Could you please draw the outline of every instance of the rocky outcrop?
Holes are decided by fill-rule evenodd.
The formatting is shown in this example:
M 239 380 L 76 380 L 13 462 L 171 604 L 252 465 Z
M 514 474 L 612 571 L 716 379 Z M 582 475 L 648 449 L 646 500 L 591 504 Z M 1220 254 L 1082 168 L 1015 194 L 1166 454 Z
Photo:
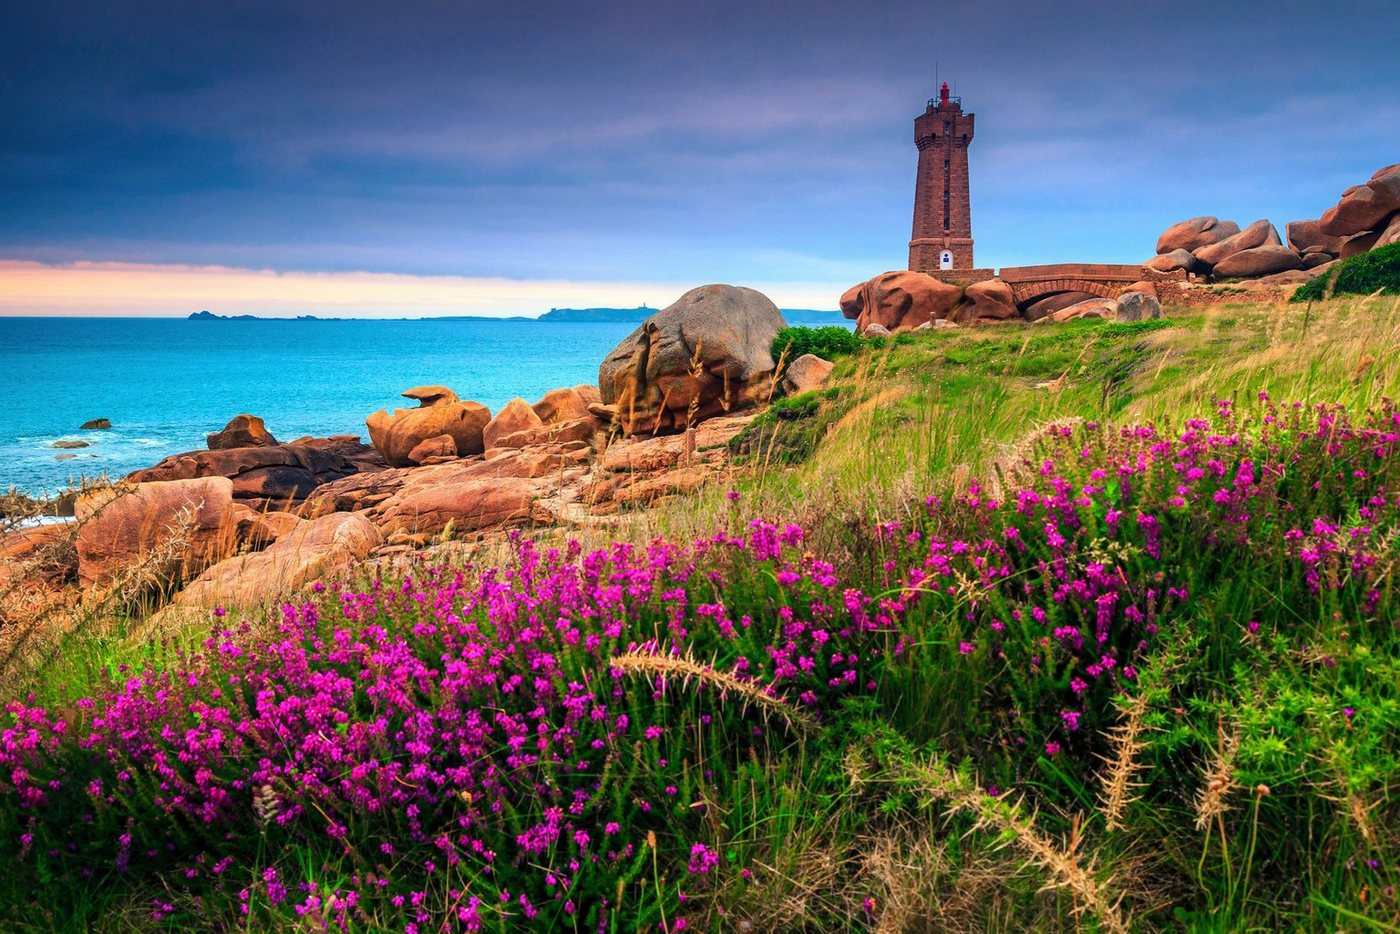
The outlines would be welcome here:
M 1268 220 L 1262 219 L 1251 224 L 1239 232 L 1214 244 L 1202 247 L 1192 251 L 1197 262 L 1213 267 L 1236 253 L 1263 246 L 1276 245 L 1281 243 L 1276 230 Z
M 1238 225 L 1231 221 L 1220 222 L 1216 217 L 1202 216 L 1179 222 L 1171 226 L 1159 236 L 1155 251 L 1159 255 L 1169 254 L 1179 250 L 1193 253 L 1199 249 L 1222 241 L 1241 232 Z
M 723 285 L 707 285 L 688 291 L 674 304 L 650 317 L 607 356 L 599 369 L 600 404 L 592 407 L 593 413 L 606 415 L 626 434 L 655 434 L 677 431 L 702 420 L 755 405 L 771 395 L 775 365 L 770 346 L 785 323 L 778 309 L 767 297 L 752 289 Z
M 264 604 L 290 594 L 316 580 L 346 572 L 356 560 L 365 558 L 384 539 L 377 527 L 362 514 L 337 513 L 298 523 L 263 551 L 228 558 L 208 568 L 174 598 L 173 605 L 203 607 Z
M 948 317 L 956 323 L 989 322 L 1020 318 L 1011 286 L 1000 279 L 989 279 L 970 284 L 963 290 L 963 300 Z
M 396 498 L 383 519 L 388 526 L 414 533 L 438 534 L 450 527 L 459 533 L 518 524 L 530 519 L 532 502 L 541 494 L 542 486 L 528 479 L 514 478 L 465 477 L 455 481 L 444 481 L 405 493 Z
M 1339 258 L 1345 259 L 1400 240 L 1400 164 L 1380 168 L 1365 184 L 1347 188 L 1338 203 L 1322 215 L 1321 219 L 1290 222 L 1287 226 L 1289 245 L 1301 257 L 1304 269 L 1315 269 Z
M 846 319 L 855 319 L 858 333 L 869 334 L 870 326 L 879 325 L 890 332 L 907 331 L 934 320 L 946 319 L 962 297 L 963 289 L 923 273 L 905 270 L 887 272 L 854 286 L 843 294 L 840 301 L 840 308 Z
M 1227 257 L 1214 267 L 1214 273 L 1217 278 L 1256 278 L 1302 267 L 1302 259 L 1290 249 L 1281 245 L 1266 245 L 1240 251 Z
M 139 483 L 80 498 L 76 504 L 78 571 L 79 581 L 84 588 L 102 587 L 113 581 L 123 570 L 156 555 L 165 563 L 174 563 L 186 575 L 198 572 L 233 546 L 229 522 L 232 506 L 233 483 L 223 476 L 193 479 Z
M 80 426 L 80 430 L 104 430 L 111 429 L 112 425 L 109 419 L 105 418 L 97 418 L 85 422 Z
M 1319 220 L 1301 220 L 1289 222 L 1284 226 L 1289 244 L 1301 257 L 1310 254 L 1329 254 L 1336 256 L 1340 251 L 1343 238 L 1323 233 Z
M 533 410 L 544 425 L 591 417 L 588 405 L 601 403 L 601 397 L 596 386 L 579 386 L 552 390 L 532 406 Z
M 826 382 L 834 368 L 834 363 L 809 353 L 800 356 L 788 363 L 783 373 L 782 384 L 785 392 L 792 395 L 817 389 Z
M 579 480 L 585 475 L 589 452 L 586 446 L 566 443 L 534 445 L 515 449 L 495 448 L 483 459 L 469 459 L 439 466 L 404 471 L 396 491 L 369 512 L 383 529 L 418 535 L 437 535 L 449 527 L 459 534 L 520 524 L 531 520 L 533 501 Z
M 429 468 L 389 468 L 380 470 L 355 474 L 329 482 L 317 488 L 297 509 L 298 514 L 309 519 L 334 512 L 343 512 L 367 510 L 381 505 L 392 498 L 403 486 L 408 476 L 416 470 Z
M 1400 163 L 1377 171 L 1367 183 L 1346 189 L 1339 203 L 1317 219 L 1288 222 L 1286 246 L 1269 220 L 1258 220 L 1241 231 L 1235 224 L 1203 216 L 1171 226 L 1158 240 L 1158 254 L 1143 265 L 1148 270 L 1167 273 L 1179 270 L 1210 274 L 1216 278 L 1256 280 L 1270 276 L 1270 283 L 1259 283 L 1260 288 L 1279 288 L 1298 277 L 1277 277 L 1297 271 L 1322 269 L 1337 259 L 1354 256 L 1390 242 L 1400 242 Z
M 1150 295 L 1143 292 L 1127 291 L 1117 297 L 1115 312 L 1115 319 L 1122 322 L 1130 322 L 1160 318 L 1162 314 L 1162 309 L 1155 295 Z
M 266 429 L 262 418 L 249 414 L 239 414 L 229 421 L 221 431 L 209 434 L 207 438 L 207 445 L 210 450 L 225 450 L 249 447 L 269 447 L 278 445 L 277 439 Z
M 1320 228 L 1323 233 L 1340 237 L 1348 237 L 1385 227 L 1390 216 L 1400 211 L 1400 163 L 1377 171 L 1367 183 L 1347 189 L 1338 203 L 1323 214 L 1320 220 Z
M 410 455 L 424 441 L 446 434 L 453 439 L 457 456 L 480 454 L 484 449 L 483 432 L 491 417 L 489 410 L 478 403 L 460 400 L 454 391 L 444 386 L 421 386 L 406 391 L 401 395 L 420 402 L 417 409 L 398 409 L 391 415 L 383 409 L 369 416 L 366 421 L 372 445 L 392 466 L 409 466 L 417 463 Z
M 222 477 L 231 480 L 234 498 L 256 508 L 273 508 L 301 501 L 320 485 L 363 471 L 383 469 L 385 463 L 376 452 L 361 443 L 357 436 L 344 435 L 325 438 L 305 438 L 271 447 L 251 447 L 189 452 L 168 457 L 152 467 L 130 473 L 125 480 L 139 483 L 213 477 Z
M 523 399 L 518 397 L 509 401 L 485 427 L 483 434 L 484 446 L 486 451 L 503 447 L 518 448 L 543 442 L 547 438 L 544 422 L 532 406 Z

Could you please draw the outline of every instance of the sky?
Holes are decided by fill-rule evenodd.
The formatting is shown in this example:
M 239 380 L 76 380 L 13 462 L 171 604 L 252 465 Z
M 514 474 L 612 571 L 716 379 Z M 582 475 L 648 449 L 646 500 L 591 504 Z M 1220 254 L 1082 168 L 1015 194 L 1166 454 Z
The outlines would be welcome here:
M 783 307 L 832 308 L 848 285 L 906 264 L 916 157 L 911 124 L 944 77 L 978 118 L 969 158 L 977 265 L 1144 261 L 1168 224 L 1203 213 L 1246 222 L 1317 217 L 1348 187 L 1400 158 L 1400 1 L 1223 2 L 703 2 L 394 2 L 6 0 L 0 21 L 0 314 L 184 314 L 205 308 L 224 314 L 536 314 L 552 307 L 665 305 L 691 286 L 720 281 L 761 288 Z

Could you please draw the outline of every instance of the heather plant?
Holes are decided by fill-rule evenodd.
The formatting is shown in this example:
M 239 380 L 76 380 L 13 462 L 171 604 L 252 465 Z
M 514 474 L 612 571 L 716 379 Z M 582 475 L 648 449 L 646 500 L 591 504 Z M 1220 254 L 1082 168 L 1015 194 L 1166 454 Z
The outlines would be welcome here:
M 843 694 L 864 691 L 882 620 L 859 591 L 842 587 L 828 564 L 797 552 L 802 530 L 756 522 L 743 537 L 721 532 L 686 549 L 668 544 L 541 552 L 522 540 L 510 566 L 480 570 L 471 586 L 463 573 L 429 568 L 419 577 L 336 592 L 284 609 L 273 633 L 225 627 L 168 667 L 121 671 L 112 691 L 54 712 L 32 701 L 9 703 L 0 754 L 4 770 L 4 833 L 20 847 L 12 885 L 93 887 L 113 872 L 165 893 L 151 905 L 150 920 L 189 924 L 232 915 L 267 925 L 272 917 L 305 918 L 340 929 L 383 924 L 418 931 L 449 922 L 467 927 L 580 925 L 600 929 L 682 928 L 719 871 L 719 834 L 708 808 L 733 771 L 793 741 Z M 749 596 L 742 614 L 722 598 L 731 586 Z M 277 857 L 289 850 L 309 853 L 309 871 Z
M 506 562 L 478 567 L 435 564 L 328 588 L 265 622 L 219 615 L 195 651 L 170 648 L 84 684 L 8 702 L 0 734 L 0 834 L 17 852 L 0 887 L 0 917 L 12 928 L 150 926 L 394 930 L 889 929 L 918 922 L 910 906 L 955 903 L 958 891 L 997 891 L 957 923 L 1007 929 L 1391 928 L 1400 920 L 1396 782 L 1400 769 L 1400 658 L 1394 587 L 1400 508 L 1400 406 L 1279 403 L 1258 392 L 1179 420 L 1052 422 L 985 472 L 874 521 L 844 521 L 844 536 L 750 513 L 738 492 L 703 537 L 553 547 L 516 536 Z M 896 869 L 901 861 L 934 868 L 912 880 Z

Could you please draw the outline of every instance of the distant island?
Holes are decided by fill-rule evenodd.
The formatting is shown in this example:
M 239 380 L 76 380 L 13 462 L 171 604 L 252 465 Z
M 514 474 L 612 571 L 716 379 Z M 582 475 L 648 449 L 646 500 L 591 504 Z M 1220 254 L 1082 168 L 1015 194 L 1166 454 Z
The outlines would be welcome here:
M 563 308 L 552 308 L 547 312 L 539 316 L 538 320 L 542 321 L 576 323 L 625 323 L 640 322 L 659 310 L 644 305 L 634 308 L 610 308 L 604 307 L 579 309 Z
M 477 316 L 473 315 L 433 316 L 420 320 L 468 320 L 525 321 L 534 320 L 553 323 L 640 323 L 660 310 L 643 305 L 633 308 L 553 308 L 535 318 L 524 316 Z M 188 315 L 186 320 L 199 321 L 342 321 L 351 319 L 339 318 L 324 318 L 313 315 L 301 315 L 293 317 L 246 315 L 218 315 L 205 309 Z M 779 309 L 789 324 L 830 324 L 841 323 L 840 312 L 805 309 Z
M 660 310 L 643 305 L 635 308 L 587 308 L 583 309 L 555 308 L 540 316 L 537 320 L 559 323 L 640 323 Z M 840 312 L 804 309 L 779 309 L 788 323 L 823 324 L 838 323 Z
M 322 318 L 312 315 L 300 315 L 293 318 L 279 317 L 266 317 L 248 314 L 236 315 L 217 315 L 205 309 L 188 315 L 188 320 L 201 321 L 238 321 L 261 320 L 286 320 L 309 321 L 334 321 L 345 320 L 340 318 Z

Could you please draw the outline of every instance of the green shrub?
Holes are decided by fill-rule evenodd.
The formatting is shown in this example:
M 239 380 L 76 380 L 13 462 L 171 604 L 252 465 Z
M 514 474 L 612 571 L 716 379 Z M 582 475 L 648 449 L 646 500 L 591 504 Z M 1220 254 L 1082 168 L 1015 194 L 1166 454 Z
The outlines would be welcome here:
M 774 359 L 794 360 L 803 355 L 810 353 L 827 360 L 859 351 L 863 344 L 862 339 L 849 329 L 841 326 L 830 325 L 816 328 L 797 326 L 782 329 L 775 338 L 771 350 Z
M 1291 298 L 1295 302 L 1320 300 L 1327 297 L 1329 281 L 1332 294 L 1368 295 L 1378 291 L 1388 295 L 1400 295 L 1400 243 L 1394 243 L 1350 258 L 1340 263 L 1326 275 L 1317 276 L 1297 289 Z

